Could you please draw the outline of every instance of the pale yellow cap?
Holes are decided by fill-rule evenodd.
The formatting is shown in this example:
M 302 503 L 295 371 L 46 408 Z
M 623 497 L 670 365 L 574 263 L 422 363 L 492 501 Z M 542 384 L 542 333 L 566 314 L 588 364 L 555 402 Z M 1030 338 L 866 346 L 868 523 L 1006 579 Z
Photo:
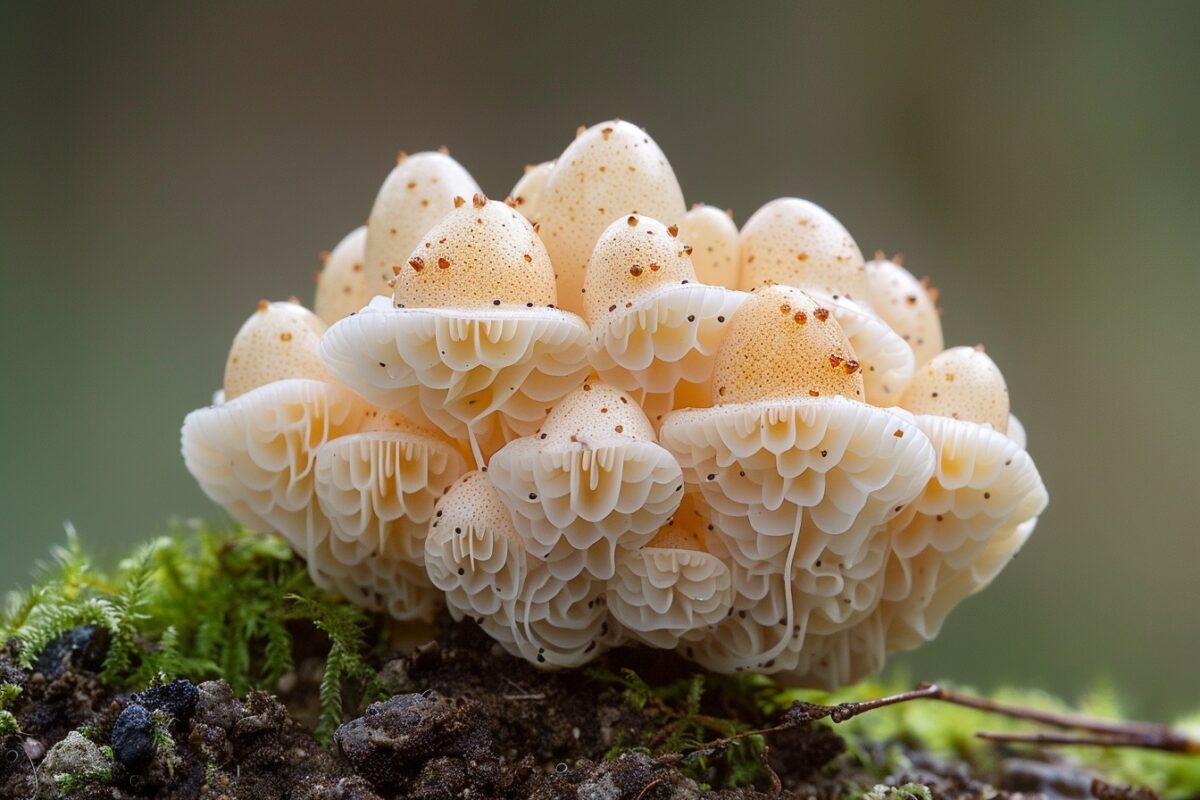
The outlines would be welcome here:
M 453 158 L 442 152 L 423 152 L 410 155 L 401 154 L 395 167 L 381 186 L 368 220 L 368 233 L 365 248 L 366 267 L 373 278 L 372 290 L 376 293 L 386 293 L 386 282 L 392 278 L 394 266 L 403 264 L 422 236 L 453 208 L 455 197 L 470 197 L 481 190 L 470 174 Z
M 863 401 L 863 378 L 855 354 L 832 312 L 804 292 L 788 286 L 769 286 L 754 290 L 732 317 L 729 330 L 717 356 L 712 379 L 714 404 L 838 396 Z
M 675 175 L 663 152 L 644 130 L 627 122 L 614 120 L 598 124 L 580 133 L 555 162 L 539 200 L 540 235 L 545 243 L 557 274 L 561 308 L 582 314 L 584 305 L 583 283 L 586 266 L 600 234 L 615 220 L 633 213 L 641 213 L 662 221 L 666 225 L 681 225 L 686 212 L 683 196 Z
M 687 212 L 680 234 L 681 238 L 692 248 L 691 258 L 699 280 L 704 283 L 734 289 L 738 288 L 739 248 L 739 231 L 729 213 L 710 205 L 697 204 Z
M 322 269 L 317 275 L 317 286 L 314 301 L 314 312 L 327 324 L 331 325 L 338 320 L 356 312 L 366 306 L 375 294 L 381 293 L 384 287 L 370 277 L 365 269 L 365 258 L 366 226 L 361 226 L 344 237 L 326 258 Z
M 990 425 L 999 432 L 1005 433 L 1008 427 L 1010 406 L 1008 392 L 1002 373 L 982 348 L 960 346 L 944 351 L 918 370 L 900 404 L 902 408 L 919 415 L 933 415 Z
M 319 356 L 318 346 L 327 324 L 297 302 L 273 302 L 261 301 L 256 311 L 243 325 L 235 337 L 227 359 L 224 380 L 224 395 L 227 402 L 249 391 L 269 383 L 290 378 L 304 378 L 333 382 Z
M 884 258 L 880 255 L 865 265 L 870 294 L 870 303 L 878 315 L 907 342 L 913 351 L 917 367 L 927 362 L 943 350 L 944 342 L 939 309 L 936 304 L 936 290 L 927 289 L 926 282 L 920 280 L 896 261 Z
M 462 308 L 513 305 L 538 307 L 557 303 L 554 275 L 546 249 L 528 221 L 511 207 L 476 194 L 470 198 L 460 198 L 456 208 L 425 234 L 403 264 L 396 269 L 393 300 L 397 307 L 417 308 L 434 307 Z
M 603 326 L 611 315 L 623 312 L 652 290 L 665 285 L 678 285 L 698 282 L 689 254 L 690 249 L 678 236 L 678 231 L 650 217 L 633 214 L 614 221 L 601 235 L 589 261 L 584 281 L 585 318 L 590 324 Z
M 530 221 L 534 222 L 538 220 L 542 206 L 541 202 L 544 189 L 554 164 L 552 160 L 535 165 L 527 165 L 524 173 L 514 186 L 509 195 L 515 208 Z
M 593 438 L 601 439 L 619 435 L 635 441 L 655 442 L 656 438 L 652 427 L 643 411 L 628 394 L 592 378 L 564 397 L 550 413 L 542 427 L 539 436 L 545 436 L 543 444 L 560 444 L 566 441 L 591 444 Z
M 848 297 L 859 302 L 868 302 L 868 289 L 862 253 L 844 226 L 830 213 L 812 202 L 797 198 L 780 198 L 767 203 L 748 220 L 741 230 L 739 251 L 741 288 L 748 290 L 771 282 L 780 283 L 837 298 Z

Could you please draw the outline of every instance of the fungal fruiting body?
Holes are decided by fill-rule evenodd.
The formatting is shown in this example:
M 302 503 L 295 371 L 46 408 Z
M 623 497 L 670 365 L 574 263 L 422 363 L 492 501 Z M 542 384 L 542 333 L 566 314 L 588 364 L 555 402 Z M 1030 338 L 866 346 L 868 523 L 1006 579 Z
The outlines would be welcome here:
M 549 406 L 580 384 L 586 372 L 588 329 L 582 318 L 556 308 L 557 292 L 552 267 L 544 246 L 528 221 L 510 206 L 475 195 L 470 202 L 459 197 L 456 207 L 422 236 L 402 266 L 394 268 L 392 300 L 377 297 L 362 311 L 333 325 L 320 347 L 326 364 L 338 378 L 380 407 L 428 419 L 453 438 L 469 439 L 478 467 L 506 441 L 534 432 L 544 418 Z
M 578 667 L 623 642 L 674 650 L 712 670 L 771 672 L 787 683 L 832 688 L 879 671 L 889 653 L 933 639 L 956 604 L 989 583 L 1028 539 L 1049 499 L 1010 406 L 1005 378 L 982 348 L 944 348 L 937 293 L 893 258 L 867 261 L 840 221 L 810 201 L 786 197 L 766 203 L 739 230 L 729 214 L 708 205 L 686 209 L 676 176 L 656 143 L 637 126 L 615 120 L 581 130 L 560 156 L 528 169 L 505 203 L 487 201 L 465 169 L 443 152 L 403 156 L 380 189 L 367 226 L 350 233 L 325 260 L 313 314 L 296 303 L 263 303 L 236 335 L 214 405 L 188 414 L 182 432 L 184 460 L 204 491 L 246 527 L 278 531 L 307 562 L 315 580 L 397 620 L 431 620 L 444 602 L 453 618 L 475 622 L 507 652 L 544 668 Z
M 909 417 L 864 403 L 862 369 L 837 321 L 830 311 L 802 291 L 782 285 L 756 289 L 733 317 L 713 373 L 714 407 L 673 412 L 663 421 L 662 440 L 681 462 L 687 482 L 698 489 L 713 509 L 715 533 L 734 565 L 734 614 L 695 648 L 700 661 L 720 668 L 796 672 L 808 628 L 831 632 L 852 626 L 879 602 L 884 554 L 882 527 L 922 490 L 933 470 L 933 450 Z
M 675 405 L 677 391 L 686 398 L 707 391 L 716 352 L 730 318 L 745 297 L 744 293 L 699 282 L 690 257 L 693 248 L 680 239 L 678 229 L 644 216 L 633 214 L 613 222 L 598 239 L 585 273 L 585 316 L 593 331 L 590 362 L 604 380 L 634 395 L 654 424 Z

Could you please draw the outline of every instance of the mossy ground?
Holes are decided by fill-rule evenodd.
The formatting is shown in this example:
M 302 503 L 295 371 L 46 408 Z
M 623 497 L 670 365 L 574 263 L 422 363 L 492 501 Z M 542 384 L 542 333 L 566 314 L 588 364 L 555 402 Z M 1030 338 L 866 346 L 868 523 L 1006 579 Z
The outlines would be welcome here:
M 1110 784 L 1138 784 L 1175 797 L 1200 796 L 1200 758 L 1125 750 L 1054 752 L 999 747 L 976 739 L 977 730 L 1016 730 L 1019 724 L 951 705 L 923 701 L 872 712 L 840 725 L 800 723 L 764 736 L 745 733 L 778 725 L 796 700 L 826 703 L 881 696 L 906 687 L 873 681 L 830 696 L 781 689 L 768 678 L 712 676 L 666 652 L 620 649 L 589 669 L 546 674 L 505 654 L 471 625 L 445 619 L 406 656 L 389 653 L 388 625 L 317 589 L 289 550 L 273 537 L 190 525 L 150 542 L 110 573 L 94 570 L 74 537 L 40 573 L 32 590 L 12 596 L 0 628 L 0 760 L 0 797 L 324 798 L 439 797 L 583 798 L 934 797 L 1000 797 L 1023 792 L 1063 797 L 1115 794 Z M 201 685 L 195 710 L 157 716 L 148 761 L 134 764 L 112 749 L 117 719 L 142 697 L 130 693 L 177 678 Z M 62 767 L 64 749 L 52 750 L 74 730 L 92 744 L 87 767 Z M 1041 708 L 1066 709 L 1052 697 L 1011 691 L 1006 699 Z M 1088 712 L 1116 713 L 1111 692 L 1091 696 Z

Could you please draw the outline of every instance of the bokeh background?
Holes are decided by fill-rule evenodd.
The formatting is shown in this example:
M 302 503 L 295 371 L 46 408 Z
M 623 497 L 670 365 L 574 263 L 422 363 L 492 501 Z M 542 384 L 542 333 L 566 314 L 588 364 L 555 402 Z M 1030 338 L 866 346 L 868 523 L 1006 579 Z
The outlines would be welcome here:
M 1197 511 L 1200 465 L 1198 266 L 1200 203 L 1200 5 L 1193 3 L 727 3 L 409 3 L 4 4 L 0 21 L 0 589 L 19 584 L 71 519 L 89 545 L 108 558 L 180 515 L 218 515 L 186 474 L 178 453 L 178 423 L 218 387 L 229 340 L 260 298 L 310 297 L 317 255 L 362 221 L 397 151 L 449 146 L 492 196 L 503 196 L 527 164 L 554 157 L 583 125 L 617 114 L 645 126 L 671 158 L 688 199 L 732 207 L 739 222 L 770 198 L 793 193 L 819 201 L 846 224 L 865 251 L 899 251 L 942 289 L 948 343 L 984 344 L 1003 370 L 1053 500 L 1034 538 L 993 587 L 956 611 L 937 643 L 895 661 L 918 677 L 946 676 L 985 687 L 1012 681 L 1075 695 L 1103 675 L 1113 680 L 1141 714 L 1165 715 L 1199 704 L 1200 604 Z

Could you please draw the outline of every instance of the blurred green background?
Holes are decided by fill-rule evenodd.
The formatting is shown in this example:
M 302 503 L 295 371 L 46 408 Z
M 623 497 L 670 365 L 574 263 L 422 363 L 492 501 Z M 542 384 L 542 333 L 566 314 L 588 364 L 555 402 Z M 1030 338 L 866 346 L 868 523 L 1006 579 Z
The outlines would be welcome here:
M 110 557 L 176 515 L 217 515 L 186 473 L 178 453 L 178 423 L 218 387 L 229 340 L 259 298 L 310 297 L 317 255 L 362 221 L 396 153 L 448 145 L 492 196 L 503 196 L 527 164 L 556 156 L 582 125 L 617 115 L 647 127 L 671 159 L 688 199 L 732 207 L 739 222 L 771 197 L 794 193 L 824 204 L 846 224 L 865 251 L 902 251 L 916 274 L 931 274 L 942 292 L 948 343 L 984 344 L 1003 370 L 1053 500 L 1032 541 L 992 588 L 959 608 L 936 643 L 898 661 L 919 677 L 947 676 L 986 687 L 1013 681 L 1075 695 L 1101 675 L 1113 678 L 1141 714 L 1165 714 L 1199 705 L 1200 599 L 1196 511 L 1200 453 L 1197 233 L 1200 219 L 1200 3 L 622 4 L 597 4 L 181 4 L 5 3 L 2 12 L 0 151 L 0 588 L 19 583 L 71 519 L 89 544 Z

